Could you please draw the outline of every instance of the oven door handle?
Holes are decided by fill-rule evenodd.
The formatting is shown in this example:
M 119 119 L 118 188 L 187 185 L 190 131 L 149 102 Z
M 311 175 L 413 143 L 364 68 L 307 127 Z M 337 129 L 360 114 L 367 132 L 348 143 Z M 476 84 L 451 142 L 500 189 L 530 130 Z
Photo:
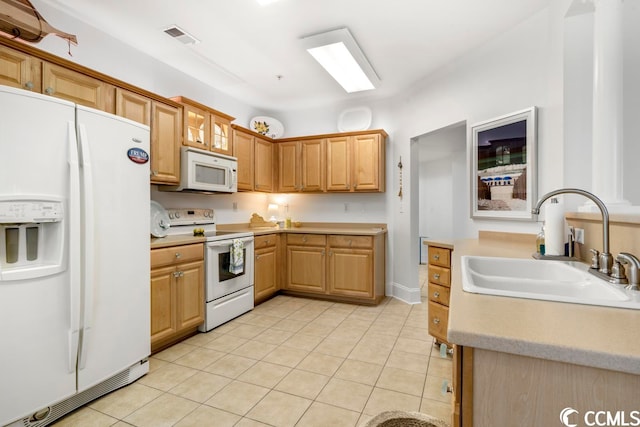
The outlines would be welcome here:
M 234 238 L 233 240 L 218 241 L 210 242 L 207 243 L 207 247 L 215 247 L 230 246 L 233 242 Z M 253 242 L 255 238 L 251 237 L 248 237 L 250 238 L 245 238 L 237 239 L 244 243 Z

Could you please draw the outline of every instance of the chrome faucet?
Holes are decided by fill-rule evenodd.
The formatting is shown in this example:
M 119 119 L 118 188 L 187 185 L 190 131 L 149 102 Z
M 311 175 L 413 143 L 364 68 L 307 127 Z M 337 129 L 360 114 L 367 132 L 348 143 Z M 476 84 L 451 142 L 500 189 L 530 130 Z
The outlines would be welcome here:
M 584 190 L 572 188 L 564 188 L 549 192 L 541 197 L 531 212 L 535 215 L 539 215 L 541 206 L 547 199 L 560 194 L 577 194 L 586 197 L 594 202 L 600 210 L 602 216 L 603 228 L 603 249 L 597 258 L 598 262 L 592 262 L 591 271 L 595 270 L 608 278 L 612 271 L 613 262 L 613 258 L 610 252 L 609 227 L 609 216 L 608 211 L 602 200 L 597 197 L 593 194 Z
M 640 260 L 633 255 L 629 253 L 622 252 L 616 257 L 616 261 L 627 266 L 629 273 L 628 281 L 629 283 L 626 287 L 626 289 L 636 291 L 640 290 Z

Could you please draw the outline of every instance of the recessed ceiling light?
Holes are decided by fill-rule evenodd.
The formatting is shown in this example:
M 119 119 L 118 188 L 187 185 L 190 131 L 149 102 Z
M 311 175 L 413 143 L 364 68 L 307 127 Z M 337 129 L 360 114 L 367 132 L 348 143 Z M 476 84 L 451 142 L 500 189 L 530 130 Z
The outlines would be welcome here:
M 303 38 L 303 43 L 306 49 L 345 90 L 349 93 L 374 89 L 380 84 L 380 80 L 373 68 L 347 28 L 335 30 Z

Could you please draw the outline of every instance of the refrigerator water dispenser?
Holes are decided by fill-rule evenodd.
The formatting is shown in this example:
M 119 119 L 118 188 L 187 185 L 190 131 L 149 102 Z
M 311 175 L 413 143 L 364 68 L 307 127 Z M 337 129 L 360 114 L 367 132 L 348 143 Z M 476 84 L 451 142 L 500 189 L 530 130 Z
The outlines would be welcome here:
M 63 270 L 64 239 L 63 226 L 63 206 L 60 200 L 27 200 L 20 200 L 0 200 L 0 281 L 15 280 L 40 277 L 56 273 Z

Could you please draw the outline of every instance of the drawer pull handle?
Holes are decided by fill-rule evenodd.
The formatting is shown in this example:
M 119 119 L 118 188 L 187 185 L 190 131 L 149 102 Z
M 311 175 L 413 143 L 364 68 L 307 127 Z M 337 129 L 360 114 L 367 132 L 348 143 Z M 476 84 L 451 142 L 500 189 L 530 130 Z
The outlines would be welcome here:
M 181 253 L 177 252 L 175 254 L 175 258 L 179 259 L 180 258 L 182 257 Z
M 304 240 L 302 241 L 306 243 L 307 241 L 307 237 L 305 235 L 302 240 Z
M 437 254 L 432 257 L 436 260 L 439 260 L 440 259 L 440 255 L 438 254 Z
M 438 324 L 440 323 L 440 319 L 436 317 L 436 318 L 433 319 L 433 323 L 437 325 Z
M 436 293 L 435 291 L 433 295 L 434 297 L 435 298 L 439 298 L 440 296 L 440 294 L 437 290 Z
M 179 277 L 183 277 L 184 275 L 185 274 L 181 271 L 178 271 L 173 273 L 174 277 L 178 278 Z
M 436 280 L 440 279 L 440 275 L 439 273 L 435 273 L 433 276 L 435 280 L 436 278 Z

